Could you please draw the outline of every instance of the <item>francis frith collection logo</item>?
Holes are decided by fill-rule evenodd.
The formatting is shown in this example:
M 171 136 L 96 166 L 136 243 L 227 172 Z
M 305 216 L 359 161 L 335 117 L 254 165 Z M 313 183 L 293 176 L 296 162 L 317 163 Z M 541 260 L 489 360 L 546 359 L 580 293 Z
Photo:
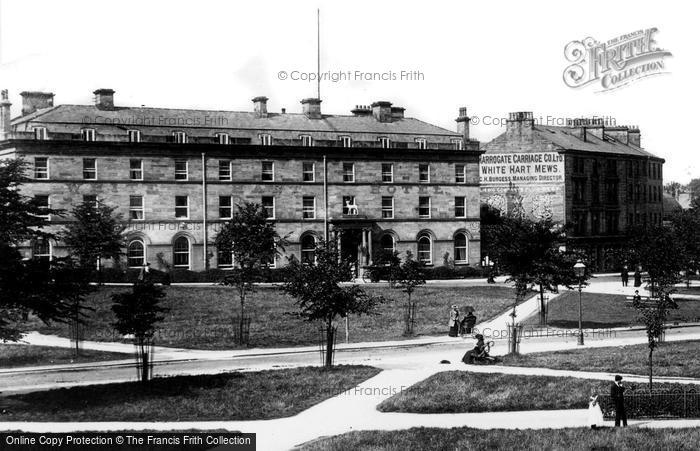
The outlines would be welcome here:
M 565 57 L 571 64 L 564 70 L 563 79 L 566 85 L 572 88 L 580 88 L 588 86 L 596 86 L 598 92 L 611 91 L 647 77 L 667 73 L 664 58 L 672 56 L 671 52 L 660 48 L 655 41 L 656 28 L 639 30 L 613 38 L 604 42 L 600 42 L 591 37 L 570 42 L 565 47 Z

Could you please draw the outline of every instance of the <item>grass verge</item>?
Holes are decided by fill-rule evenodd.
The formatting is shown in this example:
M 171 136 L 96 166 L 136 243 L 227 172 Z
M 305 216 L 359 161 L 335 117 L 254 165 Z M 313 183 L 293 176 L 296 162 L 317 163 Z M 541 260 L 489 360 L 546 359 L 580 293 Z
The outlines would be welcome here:
M 163 304 L 170 309 L 156 337 L 156 345 L 201 349 L 234 349 L 232 318 L 240 308 L 235 289 L 225 287 L 165 287 L 167 296 Z M 512 305 L 514 296 L 512 288 L 493 286 L 473 287 L 420 287 L 414 295 L 417 305 L 415 335 L 434 335 L 447 334 L 450 305 L 473 306 L 479 320 L 493 318 Z M 318 325 L 284 314 L 296 311 L 293 300 L 275 288 L 260 288 L 247 300 L 247 312 L 251 315 L 250 347 L 285 347 L 318 344 Z M 385 296 L 389 300 L 378 308 L 376 315 L 350 317 L 350 342 L 397 340 L 402 338 L 404 293 L 387 287 L 367 286 L 366 290 L 372 294 Z M 85 330 L 85 340 L 122 341 L 110 325 L 114 320 L 111 297 L 113 293 L 127 291 L 131 287 L 103 287 L 89 297 L 88 304 L 96 310 L 89 313 Z M 53 323 L 49 327 L 38 321 L 27 324 L 27 329 L 66 337 L 70 334 L 67 325 Z M 341 324 L 339 331 L 344 338 L 344 328 Z
M 583 324 L 583 328 L 598 328 L 621 327 L 641 324 L 633 307 L 627 303 L 627 296 L 596 293 L 587 293 L 583 291 L 581 300 Z M 548 325 L 552 327 L 569 328 L 578 328 L 579 295 L 577 291 L 565 291 L 551 301 L 548 305 Z M 694 300 L 677 300 L 679 308 L 669 311 L 668 322 L 693 322 L 700 319 L 700 301 Z M 539 315 L 533 315 L 522 323 L 528 325 L 539 325 Z
M 586 371 L 648 375 L 648 346 L 644 344 L 627 346 L 579 349 L 542 353 L 537 353 L 503 357 L 503 364 L 509 366 L 540 367 L 564 370 Z M 653 375 L 658 376 L 681 377 L 691 377 L 700 378 L 700 341 L 670 341 L 662 343 L 654 352 L 653 359 Z
M 87 350 L 81 350 L 81 354 L 77 357 L 73 355 L 73 349 L 42 346 L 3 343 L 5 344 L 0 344 L 0 368 L 8 368 L 30 366 L 37 366 L 61 364 L 80 363 L 96 362 L 114 360 L 120 360 L 134 358 L 131 354 L 116 353 Z
M 609 393 L 611 382 L 567 377 L 513 375 L 503 374 L 472 373 L 461 371 L 448 371 L 439 373 L 380 403 L 377 409 L 384 412 L 429 413 L 451 413 L 538 410 L 579 409 L 587 408 L 589 395 L 593 389 L 597 393 Z M 656 384 L 659 388 L 672 386 L 669 384 Z M 635 384 L 626 384 L 631 387 Z
M 647 449 L 688 451 L 695 450 L 700 442 L 700 429 L 694 428 L 675 429 L 607 428 L 596 430 L 585 428 L 509 430 L 499 429 L 484 430 L 463 427 L 447 429 L 437 428 L 415 428 L 398 431 L 361 431 L 320 439 L 305 445 L 301 449 L 305 451 L 318 451 L 331 449 L 338 451 L 396 451 L 419 449 L 423 451 L 500 449 L 557 450 L 575 451 L 584 450 L 635 450 Z
M 311 367 L 255 372 L 157 378 L 146 384 L 136 382 L 76 387 L 9 396 L 5 400 L 7 414 L 3 416 L 3 421 L 98 421 L 198 421 L 221 420 L 259 420 L 292 416 L 322 401 L 353 387 L 379 373 L 379 369 L 366 366 L 339 366 L 328 370 L 317 367 Z

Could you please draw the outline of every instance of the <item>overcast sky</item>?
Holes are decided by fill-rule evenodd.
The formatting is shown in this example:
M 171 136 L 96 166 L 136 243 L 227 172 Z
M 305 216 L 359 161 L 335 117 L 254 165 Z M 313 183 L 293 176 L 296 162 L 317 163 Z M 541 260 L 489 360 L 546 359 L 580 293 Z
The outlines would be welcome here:
M 115 88 L 117 105 L 234 110 L 252 110 L 251 97 L 267 95 L 271 111 L 300 112 L 300 99 L 315 96 L 316 83 L 289 79 L 295 73 L 316 71 L 316 8 L 321 7 L 322 72 L 395 73 L 399 79 L 402 71 L 420 71 L 416 80 L 324 81 L 321 87 L 323 113 L 347 114 L 353 106 L 385 99 L 406 108 L 406 114 L 453 130 L 459 106 L 466 106 L 482 123 L 472 127 L 472 137 L 487 142 L 503 130 L 500 125 L 484 125 L 490 117 L 501 118 L 511 111 L 533 111 L 537 117 L 611 116 L 618 125 L 633 124 L 641 127 L 643 147 L 666 160 L 664 180 L 685 182 L 700 175 L 700 150 L 696 140 L 700 101 L 697 17 L 693 2 L 670 1 L 502 2 L 430 1 L 299 1 L 147 0 L 91 1 L 67 0 L 0 0 L 0 87 L 10 90 L 14 114 L 18 114 L 22 90 L 47 90 L 56 93 L 56 103 L 90 103 L 94 88 Z M 563 52 L 568 42 L 591 37 L 602 42 L 640 29 L 657 28 L 656 44 L 674 54 L 665 60 L 666 74 L 647 78 L 603 94 L 592 87 L 573 89 L 563 84 L 562 73 L 569 64 Z M 281 81 L 279 72 L 286 71 L 287 79 Z

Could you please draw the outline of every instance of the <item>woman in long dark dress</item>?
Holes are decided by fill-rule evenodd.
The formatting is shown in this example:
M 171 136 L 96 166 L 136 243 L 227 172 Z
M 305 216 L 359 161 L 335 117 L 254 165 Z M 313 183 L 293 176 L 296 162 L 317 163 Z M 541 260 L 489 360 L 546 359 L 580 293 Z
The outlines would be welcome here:
M 451 337 L 457 337 L 459 333 L 459 311 L 457 305 L 452 305 L 451 307 L 449 324 L 449 331 L 448 335 Z

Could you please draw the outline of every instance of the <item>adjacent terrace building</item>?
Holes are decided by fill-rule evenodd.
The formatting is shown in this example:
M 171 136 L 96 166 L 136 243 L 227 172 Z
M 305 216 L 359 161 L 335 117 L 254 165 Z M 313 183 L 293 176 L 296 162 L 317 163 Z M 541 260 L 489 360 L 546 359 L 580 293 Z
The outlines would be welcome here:
M 290 238 L 285 254 L 312 261 L 314 245 L 321 239 L 336 240 L 344 255 L 356 262 L 357 270 L 371 263 L 377 249 L 410 251 L 428 265 L 441 265 L 446 252 L 459 265 L 478 265 L 480 260 L 479 143 L 470 139 L 466 109 L 460 109 L 456 133 L 404 115 L 404 109 L 385 101 L 356 107 L 347 115 L 323 115 L 319 98 L 302 99 L 302 113 L 268 112 L 266 97 L 255 97 L 250 112 L 128 107 L 115 105 L 113 89 L 98 89 L 92 105 L 54 105 L 52 93 L 22 91 L 22 114 L 11 120 L 7 91 L 0 101 L 0 158 L 21 157 L 28 162 L 30 182 L 21 187 L 23 192 L 51 208 L 69 210 L 79 202 L 98 200 L 115 207 L 128 221 L 125 264 L 134 268 L 149 262 L 157 268 L 163 260 L 179 268 L 198 270 L 209 268 L 230 268 L 235 264 L 230 253 L 217 251 L 213 243 L 218 230 L 243 200 L 262 204 L 282 235 Z M 23 245 L 24 255 L 49 257 L 67 253 L 61 242 L 36 242 Z M 60 227 L 72 217 L 50 217 L 52 227 Z M 270 265 L 286 265 L 284 256 Z
M 484 153 L 480 159 L 481 202 L 504 212 L 518 211 L 534 218 L 549 218 L 572 226 L 566 245 L 586 251 L 597 270 L 615 269 L 620 263 L 615 260 L 615 249 L 619 248 L 626 231 L 631 226 L 661 224 L 663 217 L 663 160 L 641 148 L 640 130 L 636 127 L 607 125 L 602 118 L 569 120 L 566 126 L 544 126 L 536 124 L 531 112 L 510 113 L 505 132 L 483 146 Z

